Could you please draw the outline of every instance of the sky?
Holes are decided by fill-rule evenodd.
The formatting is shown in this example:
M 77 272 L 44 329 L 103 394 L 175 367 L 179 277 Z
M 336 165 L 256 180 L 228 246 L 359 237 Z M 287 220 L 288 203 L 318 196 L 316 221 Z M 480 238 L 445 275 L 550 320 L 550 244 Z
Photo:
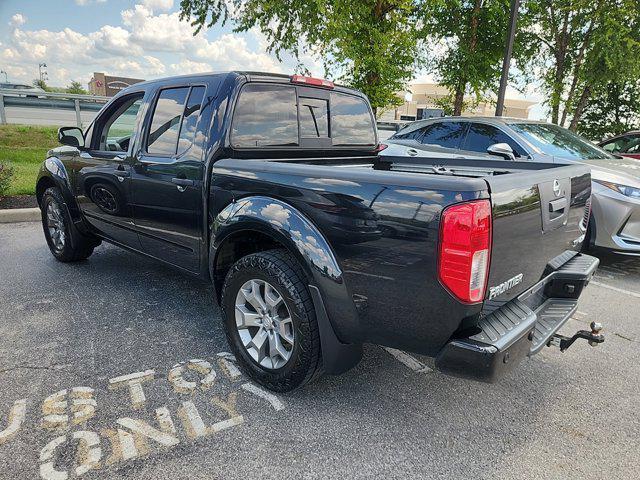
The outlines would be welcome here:
M 291 73 L 297 64 L 296 60 L 286 54 L 280 62 L 274 55 L 267 52 L 267 42 L 258 30 L 235 34 L 230 26 L 217 26 L 193 36 L 194 30 L 187 21 L 179 21 L 179 0 L 0 0 L 0 70 L 5 71 L 10 82 L 30 84 L 39 74 L 38 63 L 46 63 L 47 83 L 53 86 L 67 86 L 73 79 L 86 87 L 94 72 L 148 79 L 180 74 L 238 69 Z M 324 76 L 321 60 L 305 55 L 300 61 L 315 76 Z M 510 88 L 507 96 L 535 101 L 540 101 L 534 90 L 524 95 Z M 533 106 L 530 118 L 541 118 L 543 114 L 542 106 Z M 417 72 L 416 80 L 433 80 L 430 76 Z M 0 81 L 5 81 L 2 73 Z

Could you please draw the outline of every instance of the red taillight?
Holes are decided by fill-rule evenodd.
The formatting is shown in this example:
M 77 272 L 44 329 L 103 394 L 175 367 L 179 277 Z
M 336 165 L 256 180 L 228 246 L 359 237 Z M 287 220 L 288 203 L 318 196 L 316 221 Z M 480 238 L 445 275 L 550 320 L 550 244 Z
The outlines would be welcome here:
M 290 77 L 292 83 L 297 83 L 323 87 L 333 89 L 334 87 L 334 82 L 324 79 L 317 78 L 300 75 L 294 75 Z
M 380 152 L 388 148 L 388 145 L 386 144 L 381 143 L 379 144 L 378 144 L 375 150 L 375 152 Z
M 490 200 L 477 200 L 453 205 L 445 209 L 442 214 L 440 231 L 438 272 L 440 281 L 456 298 L 465 303 L 476 303 L 483 300 L 485 293 L 490 261 L 491 247 L 491 230 L 492 224 Z

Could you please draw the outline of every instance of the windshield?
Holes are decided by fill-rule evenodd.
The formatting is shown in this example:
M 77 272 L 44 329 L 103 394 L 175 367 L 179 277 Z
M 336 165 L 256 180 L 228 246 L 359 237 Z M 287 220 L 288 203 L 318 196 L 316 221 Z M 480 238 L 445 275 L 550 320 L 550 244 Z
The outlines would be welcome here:
M 534 123 L 518 123 L 509 125 L 542 153 L 556 157 L 579 160 L 608 159 L 617 158 L 570 131 L 554 124 Z

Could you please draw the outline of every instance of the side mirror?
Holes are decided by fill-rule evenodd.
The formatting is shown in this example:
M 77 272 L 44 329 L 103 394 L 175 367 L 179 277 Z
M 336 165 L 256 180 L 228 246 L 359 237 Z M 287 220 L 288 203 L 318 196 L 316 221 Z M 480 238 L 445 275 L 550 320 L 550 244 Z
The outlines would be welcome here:
M 70 146 L 80 148 L 84 147 L 84 137 L 83 133 L 81 129 L 77 127 L 61 127 L 58 131 L 58 140 L 61 144 Z
M 487 148 L 487 152 L 492 155 L 500 156 L 507 160 L 515 161 L 515 155 L 512 149 L 509 144 L 505 143 L 498 143 L 491 145 Z

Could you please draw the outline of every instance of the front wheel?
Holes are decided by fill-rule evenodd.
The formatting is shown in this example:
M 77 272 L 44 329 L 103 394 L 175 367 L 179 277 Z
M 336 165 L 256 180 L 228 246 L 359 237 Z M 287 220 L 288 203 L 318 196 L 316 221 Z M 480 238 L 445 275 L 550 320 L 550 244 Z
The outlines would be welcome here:
M 318 327 L 312 300 L 301 269 L 295 258 L 284 250 L 271 250 L 246 256 L 237 261 L 228 272 L 223 287 L 221 304 L 224 316 L 226 335 L 231 348 L 244 372 L 257 382 L 272 390 L 281 392 L 293 390 L 318 377 L 322 372 L 322 360 Z
M 49 248 L 56 259 L 63 262 L 71 262 L 87 259 L 92 253 L 94 248 L 99 244 L 99 240 L 82 235 L 74 225 L 61 192 L 57 187 L 50 187 L 44 193 L 41 200 L 41 215 L 44 234 Z

